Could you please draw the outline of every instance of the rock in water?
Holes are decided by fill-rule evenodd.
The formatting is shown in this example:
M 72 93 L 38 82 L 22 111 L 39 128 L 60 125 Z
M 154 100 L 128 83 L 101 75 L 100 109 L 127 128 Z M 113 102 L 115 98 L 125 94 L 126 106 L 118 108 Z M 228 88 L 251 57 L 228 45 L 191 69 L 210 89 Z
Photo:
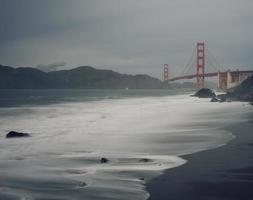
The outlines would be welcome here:
M 212 102 L 220 102 L 218 101 L 220 100 L 215 97 L 214 97 L 209 101 Z
M 79 185 L 79 187 L 84 187 L 88 185 L 84 182 L 80 182 Z
M 216 95 L 211 89 L 205 88 L 203 88 L 201 89 L 194 94 L 195 95 L 192 95 L 200 98 L 211 98 L 216 97 Z
M 107 163 L 109 160 L 106 158 L 102 157 L 100 160 L 100 163 Z
M 228 94 L 219 94 L 221 95 L 217 95 L 217 99 L 219 99 L 219 102 L 226 102 L 228 98 L 229 99 L 230 99 L 230 95 Z
M 142 158 L 138 161 L 141 162 L 147 162 L 152 161 L 150 159 L 146 158 Z
M 31 135 L 27 133 L 18 132 L 14 131 L 10 131 L 6 136 L 6 138 L 15 138 L 24 137 L 28 137 Z

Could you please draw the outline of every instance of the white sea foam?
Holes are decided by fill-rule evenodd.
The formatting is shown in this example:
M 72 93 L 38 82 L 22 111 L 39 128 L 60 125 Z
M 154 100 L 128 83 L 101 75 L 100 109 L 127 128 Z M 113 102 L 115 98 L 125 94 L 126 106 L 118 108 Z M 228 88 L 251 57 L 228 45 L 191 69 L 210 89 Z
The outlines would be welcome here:
M 36 199 L 41 198 L 50 199 L 145 199 L 149 196 L 144 187 L 146 181 L 162 173 L 163 170 L 185 164 L 185 161 L 178 156 L 220 146 L 230 140 L 233 136 L 228 132 L 220 128 L 244 119 L 244 115 L 250 108 L 244 103 L 237 102 L 233 103 L 211 103 L 206 99 L 198 99 L 182 95 L 162 97 L 150 97 L 67 103 L 55 104 L 32 107 L 27 106 L 10 108 L 0 108 L 0 132 L 1 136 L 0 143 L 0 196 L 7 195 L 17 196 L 17 199 Z M 32 133 L 32 137 L 21 139 L 4 139 L 5 133 L 12 130 L 28 132 Z M 109 158 L 109 162 L 101 164 L 99 159 L 103 157 Z

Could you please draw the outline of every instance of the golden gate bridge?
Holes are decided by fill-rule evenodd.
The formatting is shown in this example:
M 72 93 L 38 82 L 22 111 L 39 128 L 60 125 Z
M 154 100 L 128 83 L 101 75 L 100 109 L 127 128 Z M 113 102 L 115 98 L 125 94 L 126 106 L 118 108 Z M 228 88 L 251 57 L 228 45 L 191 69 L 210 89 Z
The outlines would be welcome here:
M 223 68 L 212 55 L 208 50 L 204 42 L 198 42 L 195 48 L 194 49 L 191 57 L 190 60 L 184 68 L 180 76 L 172 77 L 170 77 L 171 74 L 169 69 L 170 69 L 168 64 L 164 64 L 164 82 L 168 82 L 168 83 L 173 81 L 187 79 L 191 79 L 196 78 L 196 84 L 198 89 L 204 88 L 205 84 L 205 78 L 208 77 L 218 77 L 218 89 L 223 91 L 227 91 L 227 90 L 237 86 L 238 85 L 244 80 L 250 76 L 253 75 L 253 70 L 249 70 L 245 71 L 239 70 L 234 71 L 228 70 L 224 70 Z M 210 57 L 212 56 L 212 61 L 210 66 L 214 67 L 215 68 L 215 72 L 206 72 L 207 53 L 209 53 Z M 195 74 L 185 75 L 189 70 L 194 66 L 196 70 Z

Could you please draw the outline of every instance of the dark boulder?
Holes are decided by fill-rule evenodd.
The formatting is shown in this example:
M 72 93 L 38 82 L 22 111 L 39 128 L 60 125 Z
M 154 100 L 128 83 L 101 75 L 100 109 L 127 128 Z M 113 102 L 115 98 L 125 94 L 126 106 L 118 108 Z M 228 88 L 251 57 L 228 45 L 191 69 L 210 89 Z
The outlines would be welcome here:
M 6 138 L 15 138 L 24 137 L 28 137 L 31 135 L 27 133 L 18 132 L 14 131 L 10 131 L 6 136 Z
M 219 102 L 219 99 L 215 97 L 214 97 L 209 101 L 212 102 Z
M 100 160 L 100 163 L 106 163 L 110 161 L 106 158 L 102 157 Z
M 216 95 L 211 89 L 205 88 L 203 88 L 201 89 L 194 94 L 195 95 L 192 95 L 200 98 L 211 98 L 216 97 Z
M 79 185 L 79 187 L 86 187 L 88 185 L 84 182 L 80 182 Z
M 216 97 L 219 99 L 219 102 L 226 102 L 228 98 L 229 99 L 230 99 L 230 95 L 228 94 L 221 94 Z
M 150 159 L 146 158 L 142 158 L 138 161 L 141 162 L 147 162 L 152 161 Z

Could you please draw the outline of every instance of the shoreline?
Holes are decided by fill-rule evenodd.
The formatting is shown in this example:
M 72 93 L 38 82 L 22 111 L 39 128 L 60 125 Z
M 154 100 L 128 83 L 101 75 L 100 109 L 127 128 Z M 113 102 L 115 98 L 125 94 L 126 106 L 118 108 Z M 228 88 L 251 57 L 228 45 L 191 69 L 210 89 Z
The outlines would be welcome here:
M 183 156 L 180 157 L 188 161 L 187 163 L 181 166 L 167 170 L 160 176 L 152 180 L 146 184 L 146 189 L 150 195 L 148 200 L 197 200 L 202 200 L 206 199 L 211 200 L 225 200 L 253 199 L 253 137 L 253 121 L 249 121 L 227 127 L 226 130 L 231 131 L 235 138 L 225 145 L 215 148 Z

